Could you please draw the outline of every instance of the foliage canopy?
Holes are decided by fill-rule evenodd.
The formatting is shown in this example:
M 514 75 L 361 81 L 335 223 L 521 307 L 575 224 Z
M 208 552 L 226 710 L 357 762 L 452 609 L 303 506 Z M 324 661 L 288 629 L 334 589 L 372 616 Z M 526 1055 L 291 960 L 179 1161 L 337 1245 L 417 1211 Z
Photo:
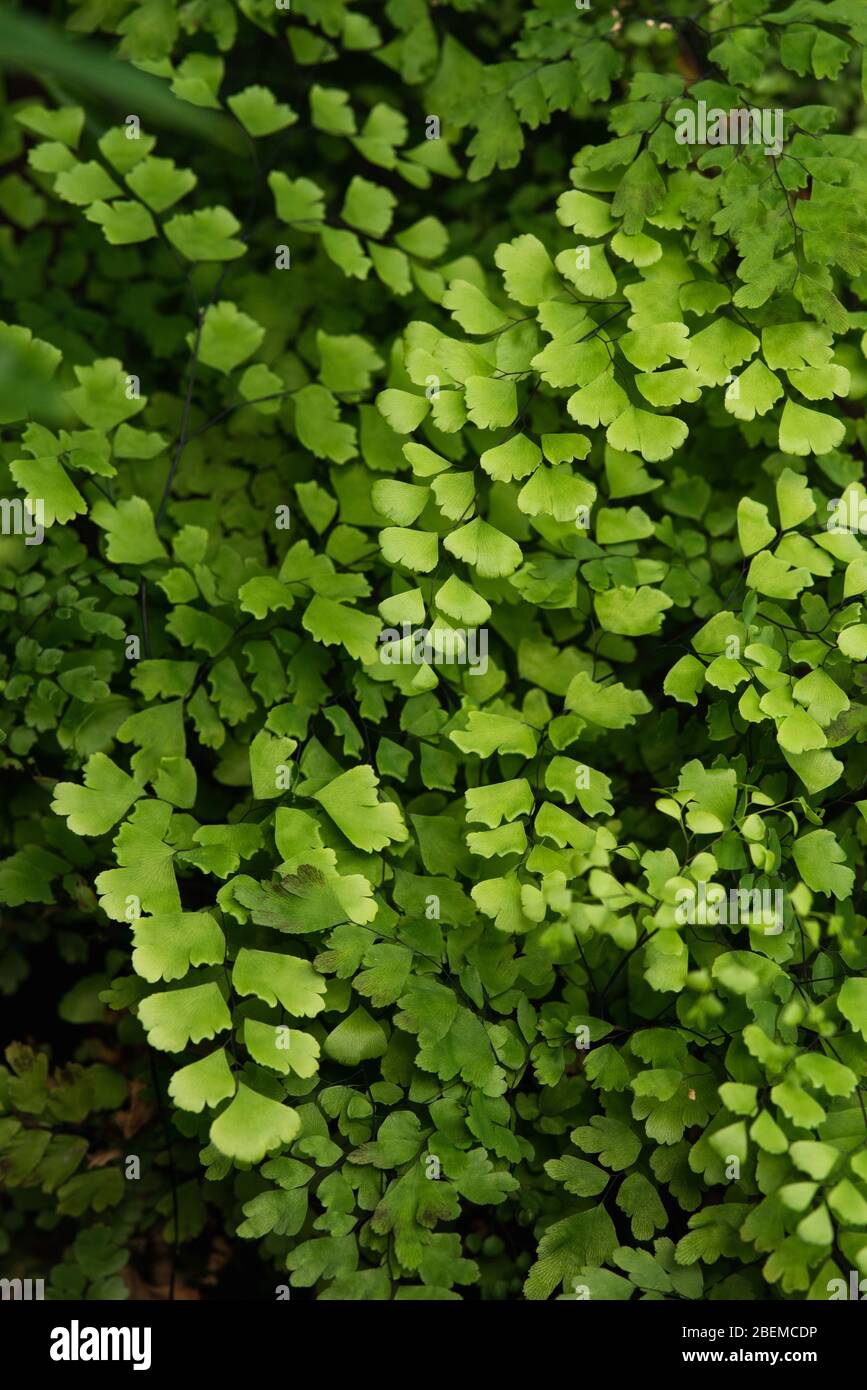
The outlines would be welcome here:
M 16 1030 L 0 1075 L 0 1156 L 8 1269 L 38 1275 L 51 1248 L 50 1297 L 120 1298 L 207 1284 L 243 1246 L 262 1295 L 385 1300 L 600 1298 L 827 1299 L 830 1280 L 867 1271 L 867 923 L 855 895 L 865 861 L 867 502 L 863 481 L 867 154 L 861 115 L 867 20 L 861 0 L 728 0 L 650 5 L 329 0 L 56 0 L 45 32 L 17 10 L 0 11 L 0 47 L 10 65 L 2 108 L 0 398 L 5 525 L 26 498 L 45 532 L 0 539 L 6 801 L 2 823 L 0 980 Z M 753 138 L 733 113 L 779 114 L 780 143 Z

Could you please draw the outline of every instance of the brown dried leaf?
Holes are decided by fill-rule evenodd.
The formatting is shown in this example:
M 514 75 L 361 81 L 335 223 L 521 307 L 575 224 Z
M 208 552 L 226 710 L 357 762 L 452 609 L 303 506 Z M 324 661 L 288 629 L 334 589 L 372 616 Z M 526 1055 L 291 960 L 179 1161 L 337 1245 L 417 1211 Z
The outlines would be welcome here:
M 146 1088 L 143 1080 L 136 1078 L 130 1082 L 130 1102 L 127 1108 L 117 1111 L 114 1116 L 114 1121 L 126 1139 L 131 1138 L 150 1122 L 156 1111 L 155 1105 L 151 1102 L 146 1102 L 143 1098 L 143 1094 Z
M 87 1158 L 87 1169 L 93 1169 L 102 1167 L 116 1159 L 123 1157 L 123 1151 L 117 1148 L 111 1148 L 106 1150 L 96 1151 L 89 1154 Z

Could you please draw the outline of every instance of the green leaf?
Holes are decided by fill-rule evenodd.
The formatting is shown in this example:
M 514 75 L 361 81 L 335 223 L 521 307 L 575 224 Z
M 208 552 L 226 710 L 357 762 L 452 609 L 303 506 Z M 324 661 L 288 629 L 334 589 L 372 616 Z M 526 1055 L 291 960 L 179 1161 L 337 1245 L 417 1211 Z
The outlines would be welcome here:
M 351 426 L 341 422 L 339 405 L 333 394 L 321 385 L 307 385 L 294 396 L 295 414 L 295 430 L 302 445 L 318 458 L 327 458 L 339 463 L 345 462 L 357 453 L 355 431 Z
M 143 410 L 148 400 L 135 394 L 130 390 L 130 381 L 117 358 L 95 360 L 89 367 L 74 367 L 79 386 L 64 393 L 66 400 L 85 425 L 97 430 L 108 430 Z
M 203 319 L 199 344 L 199 358 L 204 364 L 224 373 L 230 372 L 258 348 L 264 336 L 264 329 L 230 301 L 220 301 L 209 306 Z
M 468 415 L 473 424 L 482 429 L 493 429 L 513 425 L 517 416 L 517 396 L 515 383 L 510 379 L 474 375 L 467 378 L 465 385 L 466 404 Z
M 139 1019 L 147 1034 L 150 1045 L 163 1051 L 178 1052 L 189 1044 L 213 1037 L 230 1026 L 231 1019 L 223 996 L 215 983 L 211 982 L 163 993 L 148 995 L 138 1006 Z
M 614 1226 L 607 1212 L 600 1206 L 556 1222 L 545 1231 L 539 1243 L 537 1261 L 531 1268 L 524 1286 L 524 1297 L 532 1302 L 547 1299 L 559 1284 L 566 1288 L 583 1267 L 603 1265 L 618 1243 Z
M 32 902 L 53 903 L 51 883 L 66 867 L 65 861 L 58 856 L 38 846 L 30 845 L 0 862 L 0 902 L 13 907 Z
M 139 912 L 157 914 L 179 912 L 181 907 L 174 869 L 174 851 L 165 840 L 173 810 L 163 802 L 142 801 L 135 808 L 130 818 L 122 824 L 114 843 L 115 855 L 119 867 L 103 871 L 97 876 L 95 884 L 104 911 L 116 921 L 128 920 L 128 914 L 133 907 Z
M 668 673 L 665 679 L 663 688 L 665 693 L 680 702 L 696 706 L 698 693 L 704 684 L 705 668 L 702 663 L 690 654 L 686 654 L 678 660 Z
M 524 435 L 516 434 L 503 444 L 485 451 L 480 458 L 481 465 L 490 476 L 499 481 L 506 482 L 525 477 L 536 469 L 541 461 L 541 454 L 537 446 Z
M 850 977 L 845 980 L 837 998 L 837 1006 L 840 1012 L 865 1039 L 867 1039 L 867 981 L 854 977 Z
M 616 1201 L 618 1206 L 630 1217 L 633 1239 L 644 1241 L 652 1239 L 656 1230 L 666 1228 L 668 1224 L 667 1214 L 654 1186 L 643 1174 L 636 1172 L 628 1175 L 618 1190 Z
M 86 512 L 87 508 L 85 501 L 60 464 L 53 458 L 22 460 L 10 464 L 10 473 L 17 484 L 25 493 L 24 503 L 31 516 L 39 520 L 39 503 L 42 508 L 42 524 L 46 526 L 65 523 Z
M 737 519 L 739 540 L 744 556 L 750 556 L 763 549 L 775 539 L 776 533 L 775 528 L 769 523 L 767 507 L 749 498 L 742 498 L 738 506 Z
M 637 716 L 649 711 L 650 704 L 642 692 L 630 690 L 622 685 L 604 686 L 594 680 L 584 671 L 580 671 L 570 683 L 565 698 L 566 707 L 583 718 L 604 728 L 621 729 L 634 723 Z
M 157 236 L 157 228 L 149 211 L 137 201 L 116 200 L 110 204 L 102 201 L 94 201 L 85 209 L 84 216 L 101 227 L 106 240 L 112 245 L 125 246 L 148 240 Z
M 839 899 L 850 897 L 855 873 L 845 865 L 846 857 L 833 832 L 822 829 L 799 836 L 793 844 L 793 853 L 798 870 L 807 886 L 818 892 L 832 894 Z
M 405 391 L 389 389 L 379 393 L 376 399 L 377 408 L 394 431 L 399 434 L 409 434 L 418 427 L 430 411 L 430 402 L 425 396 L 417 396 Z
M 655 415 L 629 405 L 608 427 L 606 437 L 612 448 L 641 454 L 646 461 L 656 461 L 670 458 L 674 451 L 682 446 L 688 436 L 688 428 L 684 422 L 670 417 Z
M 250 85 L 228 99 L 227 105 L 249 134 L 255 137 L 263 137 L 284 129 L 296 123 L 298 116 L 289 106 L 276 100 L 271 90 L 260 85 Z
M 50 139 L 60 141 L 72 149 L 77 146 L 85 120 L 85 113 L 82 107 L 68 106 L 52 111 L 39 104 L 30 104 L 15 111 L 15 119 L 26 128 Z
M 569 1156 L 562 1159 L 550 1160 L 545 1163 L 545 1171 L 557 1182 L 562 1183 L 567 1191 L 579 1197 L 589 1197 L 596 1196 L 606 1188 L 610 1179 L 608 1174 L 603 1170 L 588 1162 Z
M 435 535 L 406 528 L 387 528 L 378 535 L 383 558 L 391 566 L 401 565 L 417 573 L 425 574 L 435 569 L 438 557 L 437 539 Z
M 594 596 L 594 604 L 597 615 L 604 628 L 611 632 L 631 636 L 656 633 L 661 630 L 664 612 L 672 606 L 672 600 L 665 594 L 648 586 L 638 589 L 617 587 Z
M 753 333 L 727 317 L 721 317 L 708 327 L 691 337 L 686 364 L 697 376 L 703 385 L 721 385 L 736 368 L 753 356 L 759 345 L 759 341 Z
M 665 186 L 653 157 L 648 150 L 644 150 L 630 165 L 618 186 L 611 207 L 612 214 L 623 219 L 623 231 L 630 235 L 640 232 L 646 218 L 659 210 L 665 196 Z
M 351 843 L 366 851 L 379 850 L 391 842 L 402 842 L 408 838 L 408 832 L 399 807 L 392 802 L 379 800 L 377 793 L 379 781 L 371 766 L 364 764 L 351 769 L 332 780 L 313 795 L 335 824 Z
M 324 1008 L 325 981 L 306 960 L 293 956 L 243 947 L 238 953 L 232 975 L 233 987 L 242 995 L 252 994 L 271 1006 L 280 1003 L 287 1013 L 299 1017 L 313 1017 Z
M 462 751 L 476 753 L 481 757 L 487 758 L 498 748 L 503 752 L 513 752 L 529 758 L 535 755 L 537 744 L 536 732 L 519 719 L 486 711 L 472 711 L 467 715 L 467 731 L 452 731 L 449 736 Z
M 136 800 L 144 794 L 144 788 L 126 774 L 105 754 L 97 752 L 90 757 L 84 767 L 84 786 L 73 783 L 56 783 L 51 808 L 56 814 L 65 817 L 70 831 L 78 835 L 102 835 L 120 820 Z
M 457 279 L 451 281 L 448 290 L 442 300 L 443 307 L 450 312 L 456 321 L 467 333 L 484 335 L 494 333 L 507 326 L 509 321 L 507 315 L 495 306 L 487 296 L 476 286 L 465 280 Z
M 272 171 L 268 176 L 268 183 L 274 197 L 276 211 L 279 218 L 285 222 L 316 224 L 323 223 L 325 216 L 325 204 L 322 189 L 312 180 L 305 178 L 291 180 L 281 171 Z
M 385 1032 L 363 1007 L 359 1007 L 326 1036 L 322 1049 L 328 1057 L 344 1066 L 355 1067 L 361 1062 L 382 1056 L 386 1050 L 388 1041 Z
M 258 1163 L 268 1154 L 289 1144 L 299 1132 L 301 1123 L 297 1111 L 263 1095 L 243 1083 L 239 1083 L 234 1098 L 210 1126 L 210 1139 L 219 1152 L 235 1160 L 245 1163 Z
M 356 234 L 347 230 L 324 227 L 321 232 L 322 247 L 328 257 L 348 276 L 362 280 L 366 279 L 372 264 L 371 259 L 364 255 L 362 244 Z
M 333 135 L 351 135 L 356 133 L 355 118 L 348 104 L 349 98 L 347 92 L 334 88 L 325 88 L 316 84 L 311 88 L 310 95 L 311 118 L 315 126 Z
M 383 237 L 390 227 L 397 200 L 389 191 L 356 175 L 352 179 L 348 187 L 341 212 L 344 222 L 367 235 L 379 238 Z
M 230 1069 L 224 1048 L 220 1048 L 204 1057 L 182 1068 L 173 1074 L 169 1083 L 168 1092 L 174 1103 L 182 1110 L 200 1114 L 205 1107 L 212 1109 L 235 1094 L 235 1080 Z
M 261 730 L 250 743 L 249 758 L 253 796 L 257 800 L 277 799 L 286 789 L 285 776 L 293 754 L 297 747 L 297 741 L 290 737 L 273 736 L 266 730 Z
M 55 181 L 55 190 L 60 197 L 69 202 L 78 206 L 85 206 L 94 202 L 111 198 L 117 196 L 121 190 L 103 167 L 95 161 L 73 164 L 70 168 L 59 173 Z
M 244 1204 L 242 1209 L 246 1219 L 237 1227 L 237 1234 L 243 1238 L 259 1238 L 272 1233 L 278 1236 L 295 1236 L 303 1226 L 308 1206 L 306 1190 L 300 1189 L 285 1191 L 278 1189 L 268 1189 Z
M 764 416 L 784 393 L 778 378 L 771 372 L 760 358 L 756 358 L 728 387 L 725 396 L 725 407 L 737 420 L 752 421 L 758 416 Z
M 107 536 L 106 553 L 109 560 L 115 563 L 141 565 L 166 555 L 165 549 L 157 534 L 153 514 L 149 505 L 143 498 L 134 497 L 120 501 L 114 506 L 107 502 L 100 500 L 92 507 L 91 518 L 95 524 L 105 531 Z
M 275 1026 L 249 1018 L 244 1021 L 244 1043 L 255 1061 L 285 1075 L 291 1072 L 305 1079 L 314 1076 L 318 1071 L 320 1050 L 319 1043 L 310 1034 L 281 1026 Z
M 762 330 L 762 351 L 768 366 L 772 369 L 799 370 L 808 366 L 822 367 L 830 360 L 832 353 L 830 347 L 831 335 L 828 330 L 815 323 L 802 322 L 778 324 Z
M 444 548 L 457 558 L 474 567 L 482 578 L 499 578 L 512 574 L 522 562 L 521 548 L 510 538 L 481 518 L 476 519 L 446 536 L 443 542 Z
M 807 409 L 788 398 L 783 411 L 779 428 L 779 447 L 783 453 L 804 456 L 811 454 L 823 455 L 838 447 L 845 437 L 845 427 L 843 423 L 831 416 Z
M 781 526 L 784 531 L 799 525 L 815 513 L 815 502 L 809 490 L 806 478 L 786 467 L 776 481 L 776 494 Z
M 214 918 L 209 913 L 175 913 L 146 918 L 140 917 L 133 921 L 132 928 L 135 946 L 132 963 L 136 972 L 151 983 L 163 979 L 168 981 L 183 978 L 191 966 L 222 964 L 225 952 L 225 943 L 223 934 Z
M 605 1166 L 619 1171 L 631 1166 L 641 1150 L 641 1141 L 631 1129 L 618 1121 L 596 1115 L 592 1117 L 590 1124 L 574 1130 L 571 1135 L 572 1142 L 584 1152 L 598 1154 L 601 1161 Z
M 580 191 L 570 190 L 560 196 L 557 201 L 557 219 L 583 236 L 595 238 L 606 236 L 614 226 L 609 204 L 603 200 Z
M 553 265 L 542 243 L 531 233 L 514 238 L 510 243 L 500 245 L 495 252 L 495 262 L 502 272 L 506 291 L 509 297 L 524 305 L 538 305 L 558 294 L 560 290 L 560 283 Z
M 154 212 L 160 213 L 172 206 L 194 188 L 197 181 L 191 170 L 176 168 L 173 160 L 149 157 L 137 163 L 126 176 L 126 182 L 135 194 Z
M 353 658 L 362 660 L 367 666 L 377 661 L 376 642 L 382 629 L 381 622 L 370 615 L 364 614 L 353 608 L 317 594 L 306 608 L 302 620 L 305 630 L 311 633 L 316 641 L 327 646 L 341 644 Z

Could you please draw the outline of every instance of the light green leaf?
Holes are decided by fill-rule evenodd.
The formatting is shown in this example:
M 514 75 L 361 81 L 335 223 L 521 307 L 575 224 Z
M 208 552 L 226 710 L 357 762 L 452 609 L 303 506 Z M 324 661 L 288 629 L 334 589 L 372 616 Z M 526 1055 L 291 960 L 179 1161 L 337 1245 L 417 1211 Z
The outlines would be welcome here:
M 147 1034 L 150 1045 L 163 1051 L 180 1052 L 190 1043 L 197 1043 L 230 1027 L 231 1019 L 222 994 L 215 982 L 202 984 L 150 995 L 138 1004 L 139 1019 Z
M 210 1129 L 210 1139 L 219 1152 L 231 1158 L 247 1164 L 259 1163 L 266 1155 L 289 1145 L 300 1131 L 301 1121 L 297 1111 L 263 1095 L 240 1082 L 235 1096 L 228 1106 L 213 1122 Z
M 273 1007 L 278 1003 L 291 1015 L 299 1017 L 313 1017 L 325 1007 L 324 995 L 327 984 L 309 962 L 298 957 L 242 947 L 238 952 L 232 974 L 233 987 L 242 995 L 254 995 Z
M 335 778 L 313 795 L 319 802 L 343 834 L 357 847 L 366 851 L 381 850 L 390 842 L 402 842 L 408 838 L 408 832 L 399 807 L 391 801 L 381 801 L 378 796 L 379 781 L 372 767 L 364 763 Z

